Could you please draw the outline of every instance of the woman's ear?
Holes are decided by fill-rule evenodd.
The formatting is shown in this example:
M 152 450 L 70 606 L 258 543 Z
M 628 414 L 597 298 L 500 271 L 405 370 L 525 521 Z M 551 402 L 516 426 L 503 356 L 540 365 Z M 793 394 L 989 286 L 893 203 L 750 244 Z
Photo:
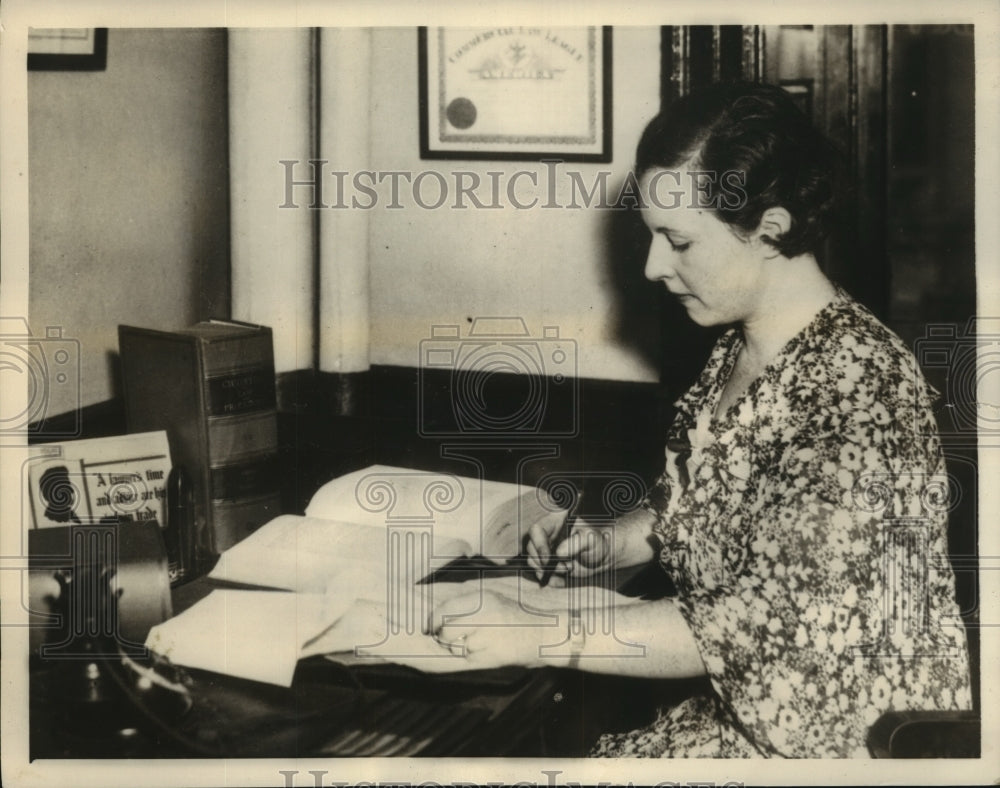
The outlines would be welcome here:
M 763 241 L 773 253 L 766 256 L 773 257 L 780 254 L 774 247 L 775 242 L 791 229 L 792 221 L 790 213 L 784 208 L 779 205 L 766 209 L 760 220 L 756 234 L 759 240 Z

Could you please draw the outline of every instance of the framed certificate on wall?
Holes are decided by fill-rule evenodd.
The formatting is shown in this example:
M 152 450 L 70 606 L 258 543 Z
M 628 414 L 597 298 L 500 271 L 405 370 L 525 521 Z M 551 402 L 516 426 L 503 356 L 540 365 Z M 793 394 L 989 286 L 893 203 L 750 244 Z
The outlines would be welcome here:
M 421 158 L 522 160 L 557 159 L 567 161 L 610 162 L 611 150 L 612 35 L 610 27 L 547 27 L 514 26 L 485 28 L 429 27 L 418 30 Z

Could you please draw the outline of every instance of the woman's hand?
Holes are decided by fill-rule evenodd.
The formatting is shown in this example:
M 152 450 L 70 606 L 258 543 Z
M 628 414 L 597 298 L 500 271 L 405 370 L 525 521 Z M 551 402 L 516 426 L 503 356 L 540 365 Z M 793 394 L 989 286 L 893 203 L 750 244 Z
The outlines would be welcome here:
M 659 547 L 652 530 L 657 518 L 648 510 L 640 508 L 621 515 L 613 525 L 593 526 L 578 518 L 567 539 L 558 542 L 564 519 L 549 517 L 540 520 L 531 526 L 524 546 L 529 566 L 534 569 L 540 582 L 550 573 L 549 583 L 554 586 L 565 586 L 568 577 L 592 577 L 619 569 L 648 563 L 656 557 Z M 552 566 L 554 571 L 546 572 Z
M 525 546 L 529 566 L 533 569 L 540 582 L 547 582 L 554 586 L 564 586 L 569 575 L 576 577 L 587 577 L 610 571 L 616 564 L 611 530 L 612 526 L 595 527 L 578 520 L 567 537 L 559 541 L 564 519 L 548 517 L 538 521 L 530 528 Z
M 565 611 L 559 616 L 559 620 L 527 612 L 515 600 L 484 589 L 481 594 L 475 593 L 455 597 L 443 603 L 432 612 L 431 634 L 456 656 L 463 657 L 466 669 L 483 669 L 514 665 L 529 667 L 539 667 L 553 661 L 542 659 L 541 646 L 548 644 L 557 644 L 566 639 Z

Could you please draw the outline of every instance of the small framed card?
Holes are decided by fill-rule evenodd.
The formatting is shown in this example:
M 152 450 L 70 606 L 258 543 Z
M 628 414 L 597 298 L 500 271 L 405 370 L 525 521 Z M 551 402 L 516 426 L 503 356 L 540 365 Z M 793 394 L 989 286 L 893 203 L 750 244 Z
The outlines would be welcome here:
M 30 501 L 32 527 L 41 528 L 100 522 L 104 517 L 126 522 L 155 521 L 163 528 L 166 521 L 166 489 L 171 463 L 166 431 L 159 431 L 38 446 L 40 455 L 28 465 L 28 494 L 24 499 Z

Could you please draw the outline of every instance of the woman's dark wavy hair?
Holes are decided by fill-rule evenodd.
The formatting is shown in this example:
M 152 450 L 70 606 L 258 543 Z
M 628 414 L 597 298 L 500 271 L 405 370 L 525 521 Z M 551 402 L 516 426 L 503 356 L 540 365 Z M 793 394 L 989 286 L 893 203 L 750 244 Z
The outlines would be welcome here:
M 650 122 L 641 137 L 636 156 L 636 176 L 640 176 L 655 168 L 672 169 L 690 162 L 691 168 L 716 174 L 706 195 L 720 220 L 746 233 L 756 229 L 765 210 L 779 206 L 787 209 L 793 221 L 789 230 L 778 239 L 765 239 L 787 258 L 807 252 L 817 253 L 833 222 L 838 205 L 842 170 L 838 151 L 809 121 L 785 90 L 771 85 L 740 82 L 714 84 L 680 98 Z M 724 172 L 740 172 L 746 199 L 737 201 L 721 192 Z

